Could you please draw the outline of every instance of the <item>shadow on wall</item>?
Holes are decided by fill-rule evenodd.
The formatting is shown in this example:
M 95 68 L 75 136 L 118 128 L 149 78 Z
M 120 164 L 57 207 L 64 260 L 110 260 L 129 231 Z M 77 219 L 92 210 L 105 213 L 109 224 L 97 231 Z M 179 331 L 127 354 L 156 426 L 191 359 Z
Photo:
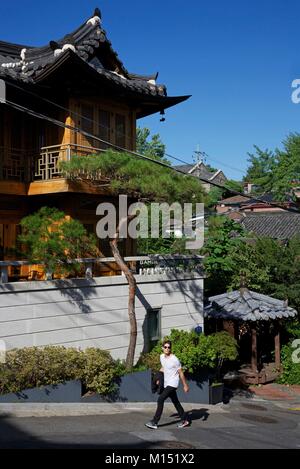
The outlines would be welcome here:
M 173 290 L 170 287 L 170 283 L 178 282 L 179 291 L 182 293 L 186 303 L 191 303 L 197 312 L 203 314 L 203 300 L 204 296 L 203 287 L 204 286 L 200 287 L 198 282 L 193 279 L 187 279 L 189 285 L 189 289 L 185 288 L 185 281 L 181 278 L 175 274 L 166 273 L 168 280 L 165 282 L 161 282 L 162 286 L 164 287 L 166 292 L 171 294 Z
M 61 295 L 70 301 L 70 303 L 80 309 L 82 313 L 87 314 L 93 311 L 89 305 L 85 302 L 92 296 L 96 294 L 95 282 L 96 283 L 93 279 L 66 279 L 64 280 L 59 280 L 55 281 L 57 287 L 60 291 Z
M 158 282 L 165 292 L 166 293 L 171 295 L 174 291 L 171 285 L 176 284 L 180 293 L 182 294 L 186 308 L 187 313 L 195 324 L 201 323 L 201 328 L 203 321 L 203 289 L 196 280 L 190 279 L 186 280 L 189 284 L 189 290 L 185 286 L 185 280 L 177 276 L 173 273 L 171 274 L 167 273 L 168 280 Z M 150 351 L 148 342 L 149 338 L 149 324 L 146 315 L 142 324 L 143 344 L 143 348 L 140 354 L 144 354 Z M 153 308 L 141 291 L 137 284 L 136 296 L 147 312 Z M 190 307 L 192 303 L 192 312 Z

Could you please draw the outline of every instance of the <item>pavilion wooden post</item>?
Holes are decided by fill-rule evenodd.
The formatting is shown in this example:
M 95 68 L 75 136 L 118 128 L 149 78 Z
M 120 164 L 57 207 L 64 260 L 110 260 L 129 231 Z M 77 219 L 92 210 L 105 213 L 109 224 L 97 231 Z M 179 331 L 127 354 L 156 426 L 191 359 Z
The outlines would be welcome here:
M 279 371 L 281 367 L 280 348 L 280 329 L 278 321 L 276 321 L 275 324 L 275 339 L 274 337 L 275 345 L 275 369 Z
M 252 371 L 256 373 L 258 373 L 258 368 L 257 349 L 257 324 L 255 323 L 253 323 L 251 327 L 252 346 L 251 359 L 251 363 Z

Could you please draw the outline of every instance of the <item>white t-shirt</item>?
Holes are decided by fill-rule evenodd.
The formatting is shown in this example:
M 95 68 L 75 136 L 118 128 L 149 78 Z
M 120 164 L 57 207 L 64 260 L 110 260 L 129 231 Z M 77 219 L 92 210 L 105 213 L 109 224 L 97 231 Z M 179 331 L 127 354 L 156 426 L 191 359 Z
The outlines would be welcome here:
M 168 387 L 166 386 L 171 386 L 175 388 L 178 388 L 179 384 L 179 371 L 178 371 L 181 367 L 180 361 L 178 359 L 175 355 L 171 354 L 168 356 L 163 355 L 165 354 L 161 354 L 160 357 L 160 361 L 164 371 L 164 388 Z

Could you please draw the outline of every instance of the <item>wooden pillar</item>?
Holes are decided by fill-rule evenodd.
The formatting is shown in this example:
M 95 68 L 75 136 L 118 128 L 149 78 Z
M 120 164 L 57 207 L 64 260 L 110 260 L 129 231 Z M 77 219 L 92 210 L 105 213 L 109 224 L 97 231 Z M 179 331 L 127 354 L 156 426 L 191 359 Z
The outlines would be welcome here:
M 256 323 L 253 323 L 252 327 L 251 325 L 252 344 L 251 363 L 251 365 L 253 372 L 257 373 L 258 371 L 257 364 L 258 366 L 257 353 L 257 332 Z
M 276 370 L 280 370 L 281 365 L 280 352 L 280 330 L 278 322 L 276 322 L 275 325 L 275 364 Z
M 231 337 L 236 338 L 236 325 L 234 321 L 230 320 L 223 320 L 223 327 L 224 331 L 229 332 L 227 333 L 231 335 Z

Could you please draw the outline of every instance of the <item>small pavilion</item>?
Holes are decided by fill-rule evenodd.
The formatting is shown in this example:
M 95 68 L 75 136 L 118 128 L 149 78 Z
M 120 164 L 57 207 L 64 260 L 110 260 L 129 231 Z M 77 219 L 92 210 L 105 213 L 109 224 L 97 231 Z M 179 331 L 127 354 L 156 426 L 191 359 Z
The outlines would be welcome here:
M 249 290 L 243 286 L 239 290 L 218 295 L 209 298 L 209 305 L 205 308 L 204 313 L 206 318 L 218 320 L 222 320 L 222 328 L 227 330 L 235 338 L 239 339 L 239 334 L 243 329 L 251 332 L 251 366 L 242 370 L 244 377 L 244 382 L 257 384 L 271 381 L 277 377 L 281 369 L 280 352 L 280 326 L 283 319 L 293 318 L 297 316 L 297 311 L 288 306 L 287 302 Z M 274 336 L 275 360 L 275 371 L 272 365 L 272 372 L 263 366 L 259 368 L 258 340 L 257 338 L 259 327 L 264 322 L 268 332 L 272 326 L 272 333 Z

